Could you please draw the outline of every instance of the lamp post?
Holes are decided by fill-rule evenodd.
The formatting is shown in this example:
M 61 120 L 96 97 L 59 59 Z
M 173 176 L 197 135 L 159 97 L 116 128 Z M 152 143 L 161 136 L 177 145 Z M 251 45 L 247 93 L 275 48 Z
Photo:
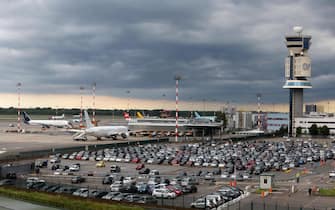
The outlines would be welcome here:
M 93 110 L 92 116 L 93 114 L 92 118 L 93 124 L 96 125 L 95 112 L 96 106 L 95 108 L 95 103 L 96 89 L 96 82 L 94 82 L 92 86 L 92 93 L 93 101 L 93 105 L 92 110 L 93 108 L 92 112 Z
M 17 116 L 17 133 L 21 132 L 21 109 L 20 111 L 21 107 L 20 108 L 21 104 L 20 106 L 21 101 L 20 103 L 21 97 L 21 89 L 22 83 L 18 82 L 16 86 L 17 86 L 18 101 Z
M 181 76 L 180 75 L 176 75 L 174 78 L 176 83 L 176 99 L 175 97 L 176 101 L 176 113 L 175 115 L 176 119 L 175 134 L 175 141 L 178 142 L 178 109 L 179 93 L 179 81 L 181 80 Z
M 83 93 L 84 87 L 82 86 L 80 86 L 80 96 L 81 94 L 80 98 L 81 102 L 80 100 L 80 128 L 84 127 L 83 126 Z
M 257 104 L 258 108 L 257 113 L 258 111 L 257 122 L 257 126 L 258 130 L 261 130 L 261 118 L 260 114 L 261 110 L 261 95 L 259 92 L 257 95 L 256 93 L 257 99 Z

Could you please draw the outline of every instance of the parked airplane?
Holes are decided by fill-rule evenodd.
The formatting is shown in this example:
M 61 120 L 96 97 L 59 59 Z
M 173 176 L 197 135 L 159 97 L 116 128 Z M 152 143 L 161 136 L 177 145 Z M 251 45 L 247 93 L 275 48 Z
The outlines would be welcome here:
M 60 120 L 65 118 L 65 114 L 63 114 L 59 116 L 51 116 L 51 119 L 54 120 Z
M 31 125 L 39 125 L 45 128 L 50 128 L 51 126 L 61 128 L 71 128 L 72 126 L 72 125 L 69 121 L 65 120 L 32 120 L 29 115 L 25 112 L 23 112 L 24 123 Z
M 195 116 L 194 120 L 195 118 L 195 120 L 204 121 L 215 122 L 216 120 L 216 116 L 201 116 L 198 112 L 194 112 Z
M 78 130 L 78 132 L 72 137 L 76 140 L 80 139 L 87 140 L 86 136 L 93 136 L 97 138 L 99 140 L 101 140 L 101 138 L 108 138 L 117 139 L 118 136 L 120 136 L 124 139 L 125 139 L 129 136 L 128 127 L 124 126 L 95 126 L 93 125 L 86 109 L 84 112 L 86 128 L 82 130 Z

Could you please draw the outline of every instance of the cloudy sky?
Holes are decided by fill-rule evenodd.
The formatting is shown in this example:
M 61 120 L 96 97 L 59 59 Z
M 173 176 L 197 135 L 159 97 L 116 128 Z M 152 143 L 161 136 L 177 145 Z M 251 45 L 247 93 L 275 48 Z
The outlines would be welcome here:
M 178 74 L 182 76 L 180 98 L 185 101 L 218 101 L 243 104 L 256 103 L 256 93 L 262 93 L 264 103 L 284 104 L 288 102 L 288 92 L 281 88 L 284 82 L 284 59 L 287 53 L 284 41 L 285 34 L 291 33 L 293 25 L 302 25 L 305 29 L 304 33 L 313 35 L 310 53 L 312 58 L 313 89 L 305 92 L 305 102 L 334 99 L 335 75 L 333 68 L 335 61 L 335 28 L 333 23 L 335 16 L 335 1 L 286 1 L 192 0 L 170 0 L 166 1 L 148 0 L 83 0 L 79 1 L 57 0 L 9 0 L 0 2 L 0 93 L 5 94 L 15 94 L 17 82 L 21 82 L 24 94 L 41 95 L 47 94 L 70 95 L 78 95 L 80 86 L 85 86 L 87 92 L 93 82 L 97 82 L 97 94 L 101 96 L 111 96 L 119 98 L 131 98 L 149 102 L 153 100 L 174 100 L 174 75 Z

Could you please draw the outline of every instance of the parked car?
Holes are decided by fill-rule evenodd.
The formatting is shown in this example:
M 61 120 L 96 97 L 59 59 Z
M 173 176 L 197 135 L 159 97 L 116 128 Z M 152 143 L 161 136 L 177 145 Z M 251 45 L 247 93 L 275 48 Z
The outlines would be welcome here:
M 152 193 L 152 197 L 153 196 L 157 198 L 176 198 L 176 193 L 169 190 L 170 189 L 162 188 L 157 188 L 159 189 L 154 189 Z
M 145 166 L 142 162 L 142 164 L 137 165 L 136 170 L 142 170 L 140 169 L 145 168 Z
M 4 186 L 13 185 L 15 184 L 15 181 L 11 179 L 2 179 L 4 180 L 0 180 L 0 186 Z
M 208 200 L 204 198 L 199 198 L 201 199 L 198 199 L 190 204 L 191 208 L 205 209 L 209 208 L 207 209 L 211 209 L 215 207 L 214 203 L 210 200 L 208 198 Z
M 71 183 L 80 183 L 85 182 L 85 178 L 80 176 L 75 176 L 71 179 Z
M 140 169 L 138 173 L 141 174 L 149 174 L 150 173 L 150 169 L 148 168 L 142 168 L 141 171 Z
M 96 165 L 96 167 L 105 167 L 105 162 L 103 161 L 99 161 Z
M 329 174 L 329 178 L 335 178 L 335 171 L 330 171 Z
M 121 172 L 121 170 L 120 166 L 116 165 L 112 165 L 110 171 L 112 173 L 117 173 Z

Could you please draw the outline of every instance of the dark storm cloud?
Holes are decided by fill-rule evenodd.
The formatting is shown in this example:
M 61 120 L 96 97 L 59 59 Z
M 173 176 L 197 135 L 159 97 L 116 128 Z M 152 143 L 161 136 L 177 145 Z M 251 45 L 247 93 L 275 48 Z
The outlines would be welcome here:
M 255 93 L 262 93 L 265 103 L 287 102 L 287 91 L 281 88 L 284 82 L 284 59 L 287 53 L 284 43 L 284 35 L 290 32 L 293 25 L 304 25 L 306 33 L 313 35 L 311 51 L 313 62 L 314 89 L 306 91 L 306 99 L 312 101 L 330 97 L 327 90 L 334 88 L 333 79 L 335 75 L 333 71 L 335 50 L 335 31 L 332 25 L 334 5 L 331 1 L 318 2 L 314 1 L 228 1 L 216 0 L 204 1 L 200 0 L 166 1 L 149 0 L 75 1 L 55 1 L 32 0 L 30 1 L 6 1 L 0 3 L 0 83 L 2 92 L 14 92 L 17 81 L 23 82 L 25 92 L 38 93 L 79 93 L 79 86 L 85 85 L 87 89 L 95 80 L 98 84 L 98 94 L 153 99 L 173 99 L 174 86 L 173 75 L 178 74 L 182 75 L 180 97 L 185 100 L 201 100 L 232 101 L 240 103 L 251 103 L 255 101 Z

